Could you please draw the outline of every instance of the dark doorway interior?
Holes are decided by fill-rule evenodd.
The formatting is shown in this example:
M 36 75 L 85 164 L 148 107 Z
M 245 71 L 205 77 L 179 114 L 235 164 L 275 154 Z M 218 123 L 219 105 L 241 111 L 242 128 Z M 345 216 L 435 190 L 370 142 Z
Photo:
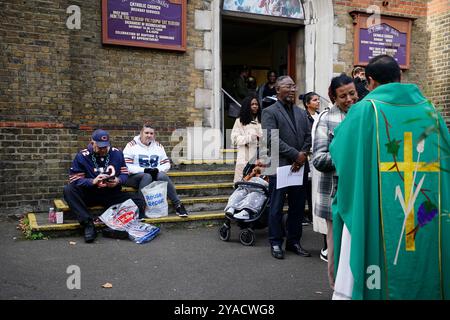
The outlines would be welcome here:
M 289 41 L 292 34 L 297 29 L 290 27 L 282 26 L 274 24 L 250 23 L 242 20 L 233 20 L 223 17 L 222 22 L 222 88 L 236 99 L 235 88 L 236 82 L 243 65 L 249 69 L 249 76 L 255 78 L 257 87 L 263 84 L 267 81 L 267 73 L 270 69 L 276 71 L 278 75 L 283 75 L 288 74 L 289 60 L 293 58 L 289 56 Z M 224 121 L 223 125 L 225 129 L 232 129 L 235 119 L 229 116 L 229 107 L 231 100 L 225 96 Z

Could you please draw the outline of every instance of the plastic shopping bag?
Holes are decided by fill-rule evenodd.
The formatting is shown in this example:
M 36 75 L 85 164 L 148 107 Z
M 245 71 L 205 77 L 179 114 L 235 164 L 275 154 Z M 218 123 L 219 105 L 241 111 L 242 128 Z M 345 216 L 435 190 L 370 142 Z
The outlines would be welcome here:
M 114 205 L 110 207 L 100 216 L 100 220 L 105 223 L 106 226 L 113 230 L 127 233 L 129 239 L 139 244 L 148 242 L 154 238 L 159 232 L 161 229 L 150 224 L 143 223 L 138 221 L 138 206 L 130 199 L 120 204 Z M 110 230 L 105 234 L 111 234 Z
M 120 231 L 126 231 L 126 226 L 133 221 L 136 221 L 138 217 L 138 208 L 136 204 L 130 198 L 123 203 L 114 205 L 110 207 L 99 217 L 102 222 L 106 225 L 112 229 Z
M 150 224 L 134 221 L 127 226 L 127 229 L 130 240 L 134 241 L 136 243 L 140 244 L 148 242 L 155 238 L 161 229 L 157 227 Z
M 154 181 L 145 187 L 141 189 L 141 191 L 145 199 L 146 204 L 145 215 L 146 217 L 153 218 L 167 216 L 168 214 L 167 189 L 167 181 Z

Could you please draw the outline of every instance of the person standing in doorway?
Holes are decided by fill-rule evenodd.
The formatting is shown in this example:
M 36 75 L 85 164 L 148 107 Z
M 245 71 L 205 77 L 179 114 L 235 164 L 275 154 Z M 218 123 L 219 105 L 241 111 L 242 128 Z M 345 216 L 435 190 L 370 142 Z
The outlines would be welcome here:
M 247 66 L 242 66 L 240 70 L 239 75 L 235 80 L 234 85 L 234 98 L 241 104 L 243 99 L 249 94 L 248 86 L 247 85 L 247 81 L 249 74 L 249 70 Z
M 275 103 L 275 100 L 271 100 L 265 101 L 264 99 L 265 97 L 269 97 L 276 96 L 277 93 L 275 87 L 277 76 L 276 72 L 272 70 L 271 70 L 267 72 L 267 82 L 259 87 L 257 90 L 258 98 L 260 104 L 263 110 L 269 106 L 274 103 Z

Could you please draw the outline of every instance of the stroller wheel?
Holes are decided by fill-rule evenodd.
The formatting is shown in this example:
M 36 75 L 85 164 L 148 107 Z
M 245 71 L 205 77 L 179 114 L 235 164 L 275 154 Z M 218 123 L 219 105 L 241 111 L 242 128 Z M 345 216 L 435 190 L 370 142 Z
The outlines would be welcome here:
M 231 234 L 229 225 L 223 224 L 219 229 L 219 236 L 222 241 L 228 241 L 230 238 L 230 234 Z
M 246 246 L 251 246 L 254 244 L 255 240 L 255 235 L 252 229 L 245 229 L 241 231 L 239 236 L 240 240 L 241 243 Z

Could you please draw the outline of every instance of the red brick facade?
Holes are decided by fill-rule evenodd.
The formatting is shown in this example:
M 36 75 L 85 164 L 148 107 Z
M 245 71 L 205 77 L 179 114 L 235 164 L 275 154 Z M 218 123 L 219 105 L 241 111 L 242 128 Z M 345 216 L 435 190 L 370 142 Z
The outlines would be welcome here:
M 196 105 L 196 89 L 209 87 L 205 85 L 205 71 L 195 68 L 195 51 L 205 49 L 204 31 L 195 29 L 195 10 L 210 11 L 215 0 L 189 0 L 187 7 L 187 49 L 186 53 L 101 45 L 101 1 L 58 0 L 53 1 L 0 1 L 0 133 L 0 214 L 25 212 L 31 210 L 46 210 L 52 198 L 61 197 L 63 186 L 66 182 L 68 169 L 75 153 L 86 145 L 92 130 L 100 125 L 110 131 L 115 146 L 123 147 L 136 132 L 143 120 L 148 119 L 154 123 L 161 141 L 168 147 L 170 134 L 177 128 L 185 128 L 204 120 L 204 111 Z M 382 14 L 413 18 L 411 53 L 411 68 L 404 73 L 404 81 L 417 83 L 431 100 L 443 109 L 448 118 L 450 109 L 449 72 L 450 0 L 435 0 L 345 1 L 331 0 L 334 7 L 335 27 L 343 29 L 346 41 L 335 45 L 337 50 L 334 72 L 350 72 L 353 67 L 353 25 L 349 11 L 364 10 L 373 4 L 379 6 Z M 71 4 L 81 7 L 81 30 L 70 30 L 65 26 L 69 14 L 65 11 Z
M 427 25 L 429 32 L 429 58 L 427 62 L 428 73 L 426 86 L 428 95 L 445 116 L 447 120 L 448 125 L 450 125 L 450 0 L 433 0 L 428 3 L 428 16 Z
M 403 1 L 399 0 L 381 1 L 356 0 L 348 1 L 341 1 L 335 0 L 334 5 L 337 27 L 346 28 L 347 43 L 339 45 L 338 61 L 335 61 L 335 72 L 344 72 L 349 73 L 353 67 L 353 32 L 352 19 L 348 13 L 354 10 L 365 11 L 370 6 L 377 5 L 382 15 L 404 17 L 413 19 L 411 42 L 410 69 L 404 71 L 402 81 L 416 83 L 441 111 L 448 118 L 450 107 L 450 88 L 449 84 L 450 76 L 449 66 L 450 62 L 449 44 L 450 22 L 450 0 L 415 0 Z
M 0 151 L 0 208 L 3 213 L 23 213 L 30 210 L 46 210 L 51 199 L 62 196 L 62 187 L 66 182 L 70 162 L 77 151 L 87 145 L 92 129 L 100 126 L 110 131 L 115 146 L 122 148 L 137 132 L 144 119 L 150 120 L 156 127 L 160 140 L 167 145 L 171 132 L 177 128 L 184 128 L 203 118 L 202 110 L 194 108 L 194 89 L 203 86 L 203 72 L 194 68 L 194 50 L 203 47 L 203 33 L 194 29 L 194 11 L 205 8 L 207 1 L 189 0 L 187 8 L 187 53 L 101 45 L 101 1 L 77 1 L 59 0 L 55 1 L 0 1 Z M 65 10 L 71 5 L 79 5 L 81 13 L 81 29 L 69 30 L 65 23 L 70 15 Z

